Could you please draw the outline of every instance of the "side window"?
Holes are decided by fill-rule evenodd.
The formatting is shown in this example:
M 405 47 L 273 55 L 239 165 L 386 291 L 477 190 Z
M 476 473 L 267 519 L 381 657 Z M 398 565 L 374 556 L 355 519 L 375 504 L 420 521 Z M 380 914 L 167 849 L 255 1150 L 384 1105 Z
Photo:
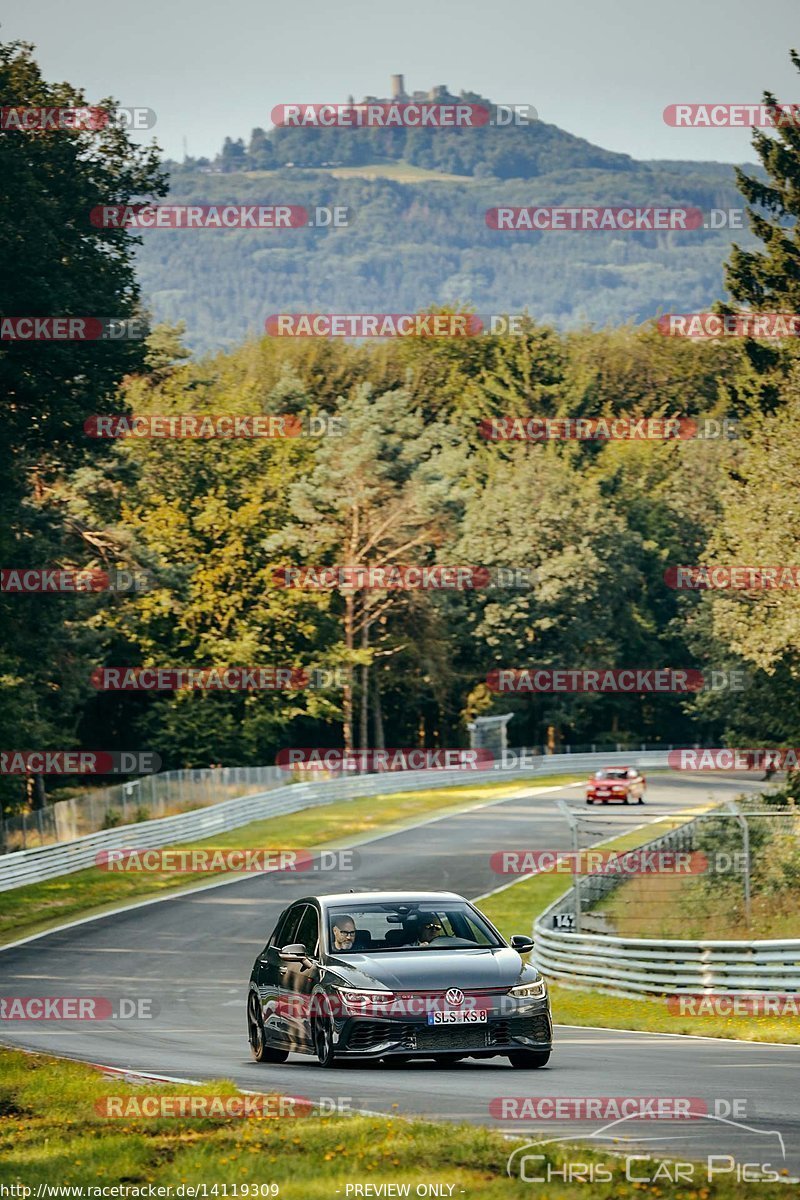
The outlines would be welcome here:
M 318 914 L 313 906 L 307 905 L 296 932 L 290 940 L 304 945 L 309 955 L 315 955 L 319 939 L 319 927 Z
M 305 907 L 301 905 L 290 908 L 279 923 L 269 943 L 270 946 L 282 947 L 297 941 L 295 934 Z

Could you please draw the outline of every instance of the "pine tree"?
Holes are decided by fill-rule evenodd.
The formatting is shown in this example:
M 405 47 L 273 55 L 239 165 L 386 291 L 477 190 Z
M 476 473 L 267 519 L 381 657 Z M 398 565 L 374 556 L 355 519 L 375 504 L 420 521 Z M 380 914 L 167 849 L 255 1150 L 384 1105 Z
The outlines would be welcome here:
M 734 243 L 725 272 L 726 285 L 734 301 L 755 311 L 800 313 L 800 120 L 800 106 L 792 106 L 790 119 L 778 125 L 774 133 L 753 129 L 752 144 L 767 176 L 766 181 L 736 168 L 737 186 L 748 203 L 747 214 L 751 230 L 763 245 L 763 249 L 746 250 Z M 742 382 L 746 391 L 754 387 L 756 406 L 768 411 L 780 404 L 780 383 L 791 359 L 797 355 L 796 345 L 786 342 L 776 345 L 748 339 L 745 344 L 746 355 L 757 379 Z M 765 91 L 762 103 L 779 113 L 777 97 Z M 791 62 L 800 72 L 800 53 L 790 49 Z M 732 308 L 721 306 L 724 312 L 733 312 Z

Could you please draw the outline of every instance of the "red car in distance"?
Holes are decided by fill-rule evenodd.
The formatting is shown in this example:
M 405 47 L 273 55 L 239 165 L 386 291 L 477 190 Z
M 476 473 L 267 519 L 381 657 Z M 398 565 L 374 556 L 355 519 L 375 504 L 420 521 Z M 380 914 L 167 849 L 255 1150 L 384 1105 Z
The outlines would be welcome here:
M 617 802 L 627 804 L 634 803 L 643 804 L 646 781 L 636 768 L 624 766 L 600 768 L 587 783 L 586 804 Z

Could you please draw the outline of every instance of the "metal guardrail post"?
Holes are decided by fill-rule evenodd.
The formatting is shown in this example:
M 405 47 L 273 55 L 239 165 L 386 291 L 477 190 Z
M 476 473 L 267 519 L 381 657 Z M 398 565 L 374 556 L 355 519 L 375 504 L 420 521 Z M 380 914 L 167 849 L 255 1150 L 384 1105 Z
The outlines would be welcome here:
M 743 882 L 745 917 L 748 930 L 751 924 L 751 864 L 749 827 L 746 817 L 741 811 L 735 801 L 727 800 L 725 804 L 736 819 L 742 830 L 743 846 Z
M 570 826 L 575 868 L 578 866 L 580 848 L 579 843 L 579 831 L 578 820 L 573 811 L 565 800 L 557 800 L 556 805 Z M 573 873 L 573 891 L 575 898 L 575 932 L 580 933 L 582 929 L 581 916 L 581 878 L 576 868 Z

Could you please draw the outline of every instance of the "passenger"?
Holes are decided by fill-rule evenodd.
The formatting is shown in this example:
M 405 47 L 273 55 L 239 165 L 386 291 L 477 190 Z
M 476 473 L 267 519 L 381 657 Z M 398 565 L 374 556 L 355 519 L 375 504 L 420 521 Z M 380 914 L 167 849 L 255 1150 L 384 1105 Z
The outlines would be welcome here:
M 427 945 L 435 939 L 444 934 L 444 929 L 441 923 L 436 919 L 432 917 L 430 919 L 422 923 L 419 928 L 417 940 L 411 944 L 415 946 L 422 946 Z

